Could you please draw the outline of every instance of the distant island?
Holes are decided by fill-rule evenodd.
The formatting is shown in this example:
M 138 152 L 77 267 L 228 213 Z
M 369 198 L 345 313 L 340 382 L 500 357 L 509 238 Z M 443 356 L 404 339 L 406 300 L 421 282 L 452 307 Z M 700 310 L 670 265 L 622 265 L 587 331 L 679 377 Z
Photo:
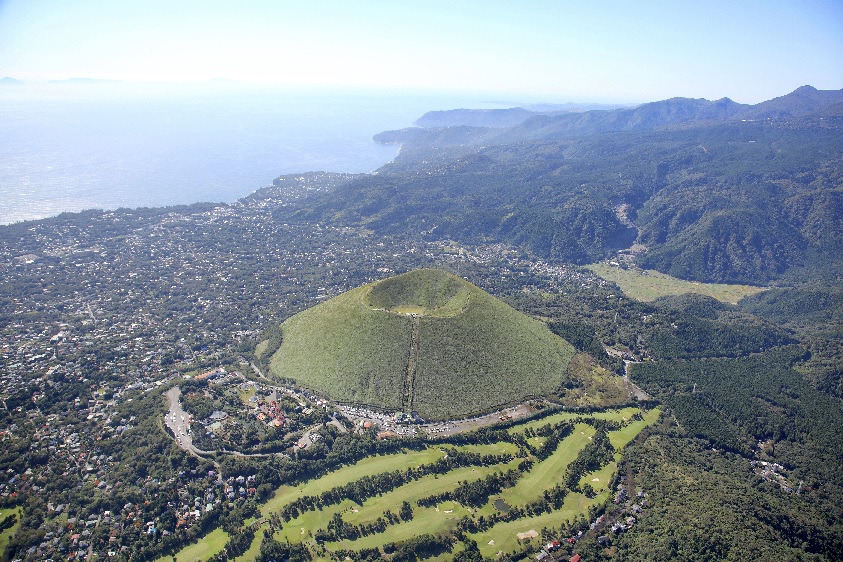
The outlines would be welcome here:
M 54 80 L 50 80 L 49 83 L 54 84 L 91 85 L 114 84 L 124 83 L 122 80 L 108 79 L 103 79 L 84 77 L 73 77 L 73 78 Z

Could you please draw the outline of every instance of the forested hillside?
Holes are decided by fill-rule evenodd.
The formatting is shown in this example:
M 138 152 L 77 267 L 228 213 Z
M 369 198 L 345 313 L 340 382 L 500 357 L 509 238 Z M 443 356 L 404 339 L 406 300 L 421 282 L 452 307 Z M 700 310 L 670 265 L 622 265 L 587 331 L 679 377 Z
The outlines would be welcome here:
M 842 214 L 840 180 L 843 151 L 843 119 L 794 118 L 748 122 L 736 121 L 639 132 L 616 132 L 582 137 L 538 140 L 478 147 L 469 127 L 450 132 L 417 130 L 402 136 L 415 139 L 396 161 L 373 176 L 358 178 L 335 192 L 277 212 L 278 220 L 304 220 L 366 227 L 382 234 L 397 234 L 432 239 L 449 238 L 468 243 L 504 241 L 545 259 L 589 263 L 637 241 L 650 249 L 639 258 L 640 265 L 686 279 L 720 282 L 766 283 L 818 259 L 837 261 L 840 255 Z
M 649 304 L 616 299 L 614 294 L 548 296 L 542 299 L 512 291 L 516 307 L 551 320 L 551 329 L 598 358 L 601 346 L 614 346 L 646 360 L 629 366 L 630 377 L 668 407 L 672 421 L 649 431 L 630 451 L 627 480 L 643 487 L 660 507 L 629 533 L 583 543 L 580 550 L 593 559 L 819 558 L 834 559 L 843 547 L 843 486 L 839 437 L 843 427 L 843 323 L 840 288 L 843 259 L 843 120 L 839 116 L 841 92 L 806 88 L 752 107 L 729 101 L 669 100 L 636 108 L 570 115 L 537 115 L 507 130 L 463 126 L 384 133 L 379 139 L 403 143 L 401 156 L 373 177 L 362 178 L 331 195 L 276 214 L 280 218 L 362 226 L 383 234 L 474 244 L 502 242 L 549 263 L 589 263 L 638 243 L 630 257 L 639 266 L 689 280 L 774 286 L 731 307 L 704 297 L 666 297 Z M 623 369 L 609 357 L 599 359 L 608 369 Z

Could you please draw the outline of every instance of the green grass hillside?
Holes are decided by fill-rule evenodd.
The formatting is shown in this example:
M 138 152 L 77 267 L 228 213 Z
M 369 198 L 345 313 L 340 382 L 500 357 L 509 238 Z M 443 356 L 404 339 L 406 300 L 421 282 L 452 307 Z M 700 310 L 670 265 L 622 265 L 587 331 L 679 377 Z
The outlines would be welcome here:
M 704 283 L 679 279 L 654 270 L 643 270 L 636 268 L 621 268 L 604 262 L 585 266 L 602 278 L 616 283 L 628 297 L 641 301 L 652 301 L 660 297 L 693 293 L 709 296 L 720 301 L 735 304 L 745 297 L 767 290 L 762 287 L 731 284 Z
M 372 286 L 365 286 L 350 291 L 291 317 L 282 324 L 282 343 L 270 361 L 270 372 L 277 376 L 295 379 L 300 384 L 326 395 L 335 400 L 377 405 L 391 409 L 400 409 L 409 353 L 412 324 L 409 317 L 375 310 L 363 304 L 362 299 Z
M 463 312 L 470 296 L 471 292 L 464 280 L 443 271 L 426 269 L 385 279 L 373 285 L 365 296 L 364 301 L 369 307 L 398 313 L 440 316 L 454 316 Z
M 574 348 L 564 340 L 552 334 L 542 322 L 528 317 L 464 280 L 440 270 L 422 269 L 355 289 L 294 316 L 281 325 L 282 343 L 271 359 L 270 372 L 277 376 L 295 379 L 300 384 L 339 401 L 355 402 L 390 409 L 416 410 L 424 417 L 441 419 L 467 415 L 553 391 L 562 385 Z
M 551 393 L 563 383 L 566 369 L 576 350 L 569 343 L 550 332 L 546 324 L 523 314 L 477 288 L 465 313 L 450 318 L 424 317 L 420 318 L 420 339 L 418 371 L 413 404 L 417 410 L 433 417 L 446 418 L 490 409 L 499 405 L 532 396 Z

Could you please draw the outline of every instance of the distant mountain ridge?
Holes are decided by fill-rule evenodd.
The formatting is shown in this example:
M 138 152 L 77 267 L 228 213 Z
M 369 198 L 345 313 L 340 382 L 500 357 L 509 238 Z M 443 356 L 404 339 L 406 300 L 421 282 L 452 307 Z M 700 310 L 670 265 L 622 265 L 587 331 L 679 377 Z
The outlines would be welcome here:
M 502 109 L 464 109 L 440 110 L 427 112 L 414 123 L 415 127 L 431 129 L 463 126 L 489 128 L 504 128 L 514 126 L 533 116 L 540 115 L 546 115 L 580 113 L 597 110 L 612 110 L 625 107 L 617 104 L 576 103 L 570 102 L 563 104 L 527 104 L 520 106 Z
M 813 114 L 835 104 L 843 103 L 843 90 L 818 90 L 810 85 L 805 85 L 784 96 L 778 97 L 752 106 L 737 116 L 741 119 L 761 119 L 795 117 Z
M 458 109 L 427 112 L 414 123 L 416 127 L 429 128 L 460 126 L 483 127 L 509 127 L 519 124 L 528 118 L 540 114 L 536 111 L 532 111 L 519 107 L 504 109 Z
M 509 127 L 505 132 L 490 130 L 475 135 L 491 142 L 535 140 L 610 132 L 648 130 L 669 126 L 703 122 L 793 117 L 803 116 L 818 112 L 834 104 L 843 103 L 843 90 L 818 90 L 810 86 L 802 86 L 789 94 L 753 105 L 740 104 L 726 97 L 716 101 L 680 97 L 643 104 L 637 107 L 607 110 L 593 110 L 575 113 L 567 112 L 537 112 L 519 108 L 492 110 L 474 110 L 462 109 L 427 113 L 415 123 L 420 128 L 432 128 L 464 126 L 494 129 Z M 405 139 L 411 139 L 410 133 L 406 133 Z
M 575 114 L 533 116 L 508 132 L 512 138 L 531 140 L 608 132 L 647 130 L 671 125 L 702 121 L 716 121 L 733 119 L 749 106 L 737 103 L 728 98 L 715 101 L 710 101 L 703 99 L 673 98 L 666 100 L 649 103 L 630 109 L 618 109 L 610 111 L 598 110 Z
M 403 143 L 401 154 L 375 174 L 351 180 L 341 188 L 274 212 L 283 222 L 299 220 L 359 226 L 384 234 L 473 243 L 503 242 L 526 250 L 539 258 L 578 263 L 594 262 L 637 242 L 649 249 L 637 258 L 639 265 L 686 279 L 711 282 L 765 283 L 804 267 L 836 263 L 843 258 L 843 205 L 839 191 L 843 170 L 843 117 L 835 116 L 843 107 L 843 91 L 820 91 L 806 86 L 785 96 L 752 106 L 731 101 L 675 98 L 631 108 L 560 115 L 536 115 L 508 129 L 483 127 L 415 128 L 378 134 L 377 141 Z M 745 118 L 773 113 L 789 117 Z

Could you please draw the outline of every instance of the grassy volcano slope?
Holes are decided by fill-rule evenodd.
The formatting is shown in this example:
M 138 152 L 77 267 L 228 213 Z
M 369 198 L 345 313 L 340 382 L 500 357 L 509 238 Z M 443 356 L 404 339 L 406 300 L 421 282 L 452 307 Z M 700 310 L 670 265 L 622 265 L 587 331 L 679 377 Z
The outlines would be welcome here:
M 556 390 L 564 380 L 567 365 L 574 354 L 573 346 L 550 332 L 545 324 L 526 316 L 461 278 L 439 270 L 423 269 L 358 288 L 294 316 L 282 324 L 283 342 L 270 362 L 270 371 L 277 376 L 292 378 L 303 385 L 337 400 L 363 403 L 390 409 L 405 407 L 403 392 L 408 379 L 408 363 L 414 392 L 410 405 L 424 417 L 441 419 L 468 415 Z M 416 323 L 419 329 L 415 340 L 413 334 Z
M 363 299 L 369 307 L 400 313 L 439 316 L 453 316 L 463 312 L 471 293 L 465 281 L 444 271 L 432 269 L 421 269 L 383 280 L 375 284 Z
M 485 411 L 532 396 L 547 394 L 557 389 L 564 382 L 566 369 L 576 350 L 568 342 L 551 333 L 543 322 L 530 318 L 472 285 L 470 303 L 463 314 L 449 318 L 424 317 L 420 319 L 420 345 L 413 407 L 425 417 L 446 418 Z
M 335 400 L 370 404 L 393 409 L 400 409 L 409 353 L 412 325 L 410 317 L 374 310 L 360 301 L 370 289 L 370 285 L 355 289 L 293 316 L 282 324 L 283 341 L 270 363 L 270 372 L 277 376 L 295 379 L 300 384 L 325 394 Z

